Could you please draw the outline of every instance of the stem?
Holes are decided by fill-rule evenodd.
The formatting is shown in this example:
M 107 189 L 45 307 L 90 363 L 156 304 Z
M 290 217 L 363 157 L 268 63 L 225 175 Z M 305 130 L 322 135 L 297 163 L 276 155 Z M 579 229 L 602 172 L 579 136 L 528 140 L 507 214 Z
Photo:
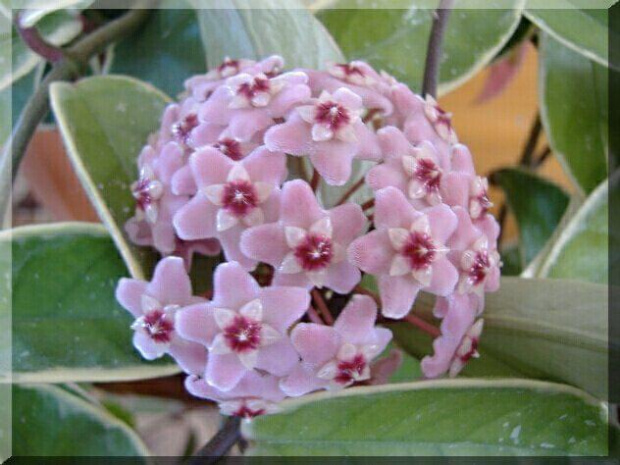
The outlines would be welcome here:
M 370 209 L 374 207 L 375 201 L 374 203 L 374 199 L 371 199 L 361 205 L 362 210 L 365 211 Z
M 379 296 L 375 293 L 366 289 L 359 285 L 357 285 L 353 290 L 359 294 L 361 294 L 366 295 L 372 298 L 379 307 L 381 303 Z
M 42 119 L 46 116 L 50 108 L 49 97 L 49 89 L 52 83 L 60 81 L 67 81 L 79 75 L 79 69 L 87 64 L 90 58 L 106 49 L 109 45 L 138 28 L 146 19 L 150 13 L 145 2 L 140 2 L 135 8 L 123 16 L 94 31 L 65 52 L 65 57 L 54 65 L 37 90 L 26 104 L 14 128 L 11 136 L 7 141 L 0 157 L 0 218 L 3 218 L 9 203 L 11 188 L 11 179 L 15 179 L 19 166 L 32 137 Z
M 228 452 L 241 438 L 240 428 L 241 420 L 239 417 L 229 417 L 226 421 L 223 426 L 210 441 L 193 456 L 194 457 L 187 462 L 191 465 L 199 465 L 214 464 Z
M 520 165 L 526 167 L 532 166 L 534 152 L 542 131 L 542 124 L 539 112 L 537 114 L 533 123 L 527 140 L 522 152 L 520 160 Z
M 14 23 L 17 31 L 22 39 L 29 48 L 47 61 L 55 63 L 63 59 L 64 55 L 63 51 L 59 48 L 47 42 L 40 34 L 36 27 L 23 27 L 21 24 L 21 19 L 22 13 L 21 11 L 16 14 Z
M 324 321 L 330 326 L 334 324 L 334 319 L 324 299 L 319 290 L 315 288 L 311 292 L 314 301 Z
M 537 168 L 544 163 L 544 162 L 552 152 L 551 148 L 548 145 L 541 153 L 533 162 L 534 168 Z
M 439 329 L 433 325 L 418 317 L 412 314 L 409 314 L 402 318 L 407 322 L 417 327 L 428 334 L 434 337 L 438 337 L 441 334 Z
M 310 184 L 311 187 L 314 193 L 317 189 L 320 181 L 321 176 L 320 175 L 316 169 L 314 169 L 312 177 Z
M 351 196 L 353 194 L 361 187 L 364 185 L 365 179 L 363 176 L 361 179 L 360 179 L 346 191 L 336 204 L 336 206 L 340 205 L 347 201 Z
M 442 44 L 447 22 L 450 15 L 454 0 L 441 0 L 437 9 L 434 13 L 433 21 L 427 51 L 422 87 L 422 96 L 429 95 L 436 98 L 442 48 Z
M 312 323 L 323 325 L 325 324 L 323 320 L 321 318 L 317 311 L 314 307 L 310 306 L 307 311 L 309 318 L 310 319 Z

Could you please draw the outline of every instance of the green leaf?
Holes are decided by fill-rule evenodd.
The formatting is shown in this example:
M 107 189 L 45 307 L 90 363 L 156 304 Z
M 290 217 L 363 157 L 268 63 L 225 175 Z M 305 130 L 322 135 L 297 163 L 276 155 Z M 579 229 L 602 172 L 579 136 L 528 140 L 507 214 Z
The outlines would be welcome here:
M 50 385 L 26 385 L 13 387 L 13 456 L 109 456 L 142 457 L 150 454 L 135 432 L 103 409 L 81 399 L 58 387 Z
M 12 264 L 2 263 L 3 269 L 12 271 L 12 307 L 13 380 L 17 382 L 52 382 L 128 380 L 162 376 L 178 372 L 178 367 L 168 359 L 154 363 L 143 360 L 132 345 L 131 315 L 116 302 L 114 293 L 118 280 L 127 274 L 126 268 L 113 243 L 103 226 L 85 223 L 64 223 L 17 228 L 0 234 L 0 248 L 12 248 Z M 5 315 L 11 310 L 5 305 L 1 313 Z
M 48 0 L 21 0 L 18 7 L 23 10 L 20 20 L 20 23 L 25 27 L 31 27 L 35 25 L 42 19 L 52 13 L 62 10 L 68 11 L 76 13 L 89 7 L 95 0 L 55 0 L 53 3 Z
M 12 66 L 4 66 L 0 68 L 0 90 L 7 88 L 16 80 L 24 76 L 44 60 L 29 49 L 19 36 L 15 28 L 8 29 L 7 25 L 8 19 L 0 15 L 0 23 L 4 23 L 0 28 L 0 49 L 12 51 Z M 66 44 L 75 38 L 82 30 L 82 25 L 78 18 L 74 17 L 66 11 L 57 11 L 42 18 L 37 27 L 42 36 L 50 43 L 57 46 Z
M 136 161 L 141 148 L 146 144 L 149 135 L 159 127 L 159 120 L 165 107 L 170 101 L 167 96 L 145 83 L 128 77 L 112 76 L 99 76 L 81 80 L 75 84 L 56 83 L 51 86 L 51 103 L 71 161 L 89 197 L 112 236 L 133 277 L 142 279 L 150 276 L 156 256 L 152 250 L 138 247 L 130 243 L 123 226 L 133 214 L 134 201 L 129 186 L 138 177 Z
M 202 45 L 199 27 L 195 11 L 189 8 L 186 1 L 168 0 L 163 2 L 158 9 L 152 11 L 146 24 L 131 36 L 123 40 L 116 45 L 112 60 L 111 73 L 126 74 L 148 82 L 170 95 L 176 95 L 183 91 L 183 83 L 189 76 L 206 72 L 206 55 Z
M 608 373 L 608 287 L 603 285 L 556 279 L 527 279 L 504 277 L 499 292 L 487 294 L 484 314 L 484 329 L 480 342 L 481 357 L 470 361 L 463 372 L 463 376 L 512 376 L 519 375 L 567 383 L 581 388 L 602 399 L 607 399 Z M 394 330 L 396 341 L 416 357 L 421 357 L 431 352 L 430 337 L 423 341 L 410 325 L 399 324 Z M 432 313 L 434 298 L 425 294 L 417 298 L 414 313 L 428 321 L 435 322 Z M 609 344 L 616 346 L 620 341 L 612 339 Z
M 500 252 L 502 263 L 502 276 L 517 276 L 521 274 L 523 270 L 522 263 L 522 253 L 518 244 L 512 243 L 502 247 Z
M 414 90 L 420 91 L 433 13 L 438 1 L 429 1 L 422 9 L 415 0 L 398 2 L 401 9 L 392 9 L 392 2 L 385 0 L 338 0 L 329 4 L 330 8 L 319 12 L 319 17 L 337 41 L 349 60 L 358 59 L 367 61 L 378 69 L 383 69 L 406 83 Z M 440 93 L 445 93 L 457 87 L 479 71 L 495 57 L 512 36 L 519 23 L 525 0 L 494 1 L 470 0 L 456 0 L 445 35 L 440 70 Z
M 539 86 L 542 121 L 551 147 L 558 156 L 568 174 L 584 192 L 589 193 L 606 178 L 608 149 L 607 144 L 607 70 L 563 45 L 544 32 L 540 37 Z
M 604 284 L 608 284 L 609 274 L 609 240 L 618 240 L 609 236 L 609 189 L 608 182 L 605 182 L 591 194 L 585 202 L 568 222 L 566 226 L 553 244 L 540 267 L 539 276 L 557 278 L 576 279 Z
M 577 8 L 578 4 L 575 0 L 554 0 L 553 8 L 539 0 L 530 0 L 524 13 L 526 17 L 544 31 L 566 46 L 586 57 L 599 63 L 604 66 L 608 66 L 608 43 L 614 43 L 619 39 L 618 32 L 608 28 L 608 9 L 614 2 L 610 0 L 581 2 L 581 6 L 586 6 L 586 8 Z M 535 8 L 540 5 L 541 9 Z
M 252 443 L 249 455 L 276 456 L 516 456 L 608 455 L 607 411 L 604 405 L 580 391 L 566 386 L 522 380 L 442 380 L 349 389 L 336 394 L 317 394 L 284 403 L 282 413 L 260 417 L 242 425 L 242 432 Z
M 284 59 L 287 67 L 323 68 L 327 62 L 340 62 L 345 61 L 337 45 L 321 23 L 297 0 L 216 0 L 205 3 L 201 0 L 190 0 L 196 8 L 206 7 L 198 10 L 198 16 L 205 48 L 208 52 L 208 63 L 211 68 L 219 65 L 226 56 L 238 58 L 261 59 L 273 54 L 281 55 Z
M 541 250 L 549 239 L 560 222 L 569 202 L 569 197 L 560 187 L 538 176 L 534 172 L 516 168 L 507 168 L 494 173 L 493 178 L 505 192 L 508 205 L 514 214 L 516 218 L 520 239 L 521 263 L 525 266 L 532 261 Z

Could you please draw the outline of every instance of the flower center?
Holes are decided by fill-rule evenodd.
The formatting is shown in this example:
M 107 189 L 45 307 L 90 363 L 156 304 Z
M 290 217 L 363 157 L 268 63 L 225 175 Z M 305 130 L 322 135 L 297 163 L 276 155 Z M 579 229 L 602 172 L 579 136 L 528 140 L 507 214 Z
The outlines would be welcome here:
M 480 285 L 484 282 L 489 271 L 492 265 L 491 260 L 489 256 L 488 250 L 482 250 L 475 253 L 473 263 L 467 272 L 469 279 L 473 287 Z
M 474 194 L 470 199 L 470 214 L 473 219 L 477 219 L 485 215 L 488 211 L 493 205 L 488 196 L 488 191 L 483 185 L 482 187 L 482 182 L 479 182 L 480 186 Z
M 198 117 L 195 113 L 191 113 L 186 116 L 183 120 L 174 124 L 172 128 L 172 133 L 175 138 L 180 142 L 186 145 L 188 145 L 191 133 L 199 124 Z
M 242 417 L 240 418 L 250 419 L 255 417 L 266 413 L 266 410 L 263 408 L 256 409 L 252 409 L 246 405 L 248 404 L 243 403 L 233 414 L 235 416 Z
M 348 110 L 343 106 L 335 102 L 330 101 L 318 104 L 316 112 L 316 122 L 324 125 L 328 127 L 333 131 L 336 131 L 351 122 L 351 117 Z
M 217 149 L 225 155 L 232 159 L 232 160 L 237 161 L 243 158 L 243 154 L 240 142 L 232 138 L 222 138 L 212 146 Z
M 138 209 L 144 211 L 161 197 L 162 191 L 161 183 L 157 180 L 146 177 L 142 177 L 131 186 L 132 194 L 135 200 Z
M 259 202 L 258 195 L 252 183 L 245 180 L 237 180 L 226 183 L 222 196 L 222 202 L 223 208 L 236 217 L 243 217 L 256 207 Z
M 238 353 L 255 350 L 259 347 L 261 340 L 260 334 L 261 330 L 261 323 L 242 316 L 236 316 L 231 324 L 224 329 L 224 336 L 227 343 L 231 350 Z
M 267 77 L 256 76 L 251 81 L 240 84 L 237 89 L 237 94 L 242 96 L 251 102 L 259 93 L 268 93 L 270 90 L 270 83 Z
M 436 245 L 432 239 L 428 234 L 419 232 L 411 232 L 401 251 L 401 254 L 408 259 L 411 270 L 420 270 L 429 266 L 436 259 L 437 253 L 437 249 Z
M 166 314 L 161 310 L 152 310 L 143 317 L 142 326 L 147 335 L 151 337 L 156 343 L 169 343 L 171 340 L 172 333 L 174 329 L 173 323 L 166 318 Z
M 224 78 L 232 76 L 238 73 L 240 66 L 239 60 L 234 60 L 227 57 L 218 67 L 217 69 L 221 77 Z
M 459 353 L 458 356 L 462 363 L 466 363 L 478 353 L 477 351 L 478 345 L 478 338 L 471 338 L 468 336 L 465 337 L 469 339 L 469 350 L 468 350 L 464 353 Z
M 305 271 L 315 271 L 327 267 L 333 258 L 333 245 L 331 240 L 323 235 L 315 234 L 308 234 L 304 240 L 295 248 L 294 254 L 300 264 Z
M 423 183 L 427 192 L 436 192 L 439 190 L 441 178 L 441 170 L 435 163 L 435 162 L 427 158 L 421 158 L 417 160 L 414 175 L 419 181 Z
M 340 361 L 337 367 L 338 371 L 334 379 L 339 384 L 347 385 L 353 382 L 357 379 L 362 376 L 367 364 L 365 357 L 361 354 L 357 354 L 350 361 Z

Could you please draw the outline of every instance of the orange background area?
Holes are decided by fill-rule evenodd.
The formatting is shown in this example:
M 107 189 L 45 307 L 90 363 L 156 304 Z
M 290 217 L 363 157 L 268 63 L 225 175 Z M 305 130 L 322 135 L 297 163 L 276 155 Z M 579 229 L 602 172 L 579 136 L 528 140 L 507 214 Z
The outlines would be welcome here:
M 537 85 L 537 58 L 535 48 L 530 48 L 517 75 L 504 92 L 492 100 L 482 103 L 476 102 L 489 73 L 488 68 L 479 73 L 464 85 L 439 99 L 443 108 L 453 113 L 453 123 L 461 141 L 469 146 L 474 157 L 477 171 L 482 175 L 487 175 L 496 169 L 517 164 L 537 111 L 538 104 Z M 55 220 L 70 220 L 97 221 L 97 217 L 86 199 L 79 183 L 71 173 L 72 168 L 64 154 L 64 149 L 56 131 L 41 131 L 30 146 L 28 155 L 23 165 L 23 171 L 36 198 L 50 210 Z M 556 159 L 550 156 L 540 169 L 540 173 L 557 181 L 569 190 L 570 184 Z M 501 189 L 491 188 L 491 199 L 495 204 L 494 211 L 495 215 L 503 201 Z M 516 232 L 513 221 L 509 218 L 505 233 L 505 238 L 514 238 Z M 539 151 L 545 146 L 544 140 L 539 143 Z

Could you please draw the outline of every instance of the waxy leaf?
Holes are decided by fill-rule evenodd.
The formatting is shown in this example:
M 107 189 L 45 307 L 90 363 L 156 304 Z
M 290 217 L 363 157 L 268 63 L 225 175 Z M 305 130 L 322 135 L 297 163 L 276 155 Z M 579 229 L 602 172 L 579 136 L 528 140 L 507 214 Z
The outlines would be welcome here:
M 206 56 L 202 43 L 196 12 L 189 7 L 188 2 L 179 0 L 168 0 L 160 3 L 160 8 L 152 10 L 146 24 L 133 34 L 117 44 L 112 58 L 111 73 L 130 75 L 148 82 L 169 95 L 176 95 L 183 91 L 183 82 L 190 76 L 206 72 Z
M 516 456 L 608 455 L 607 411 L 602 404 L 581 391 L 567 386 L 524 380 L 456 380 L 426 381 L 366 388 L 351 388 L 336 394 L 328 393 L 311 395 L 297 400 L 285 402 L 281 413 L 257 418 L 242 425 L 242 433 L 251 442 L 250 455 L 277 456 Z
M 122 422 L 114 417 L 103 408 L 88 402 L 59 387 L 50 385 L 24 385 L 13 387 L 13 456 L 28 456 L 48 457 L 53 456 L 92 456 L 109 457 L 113 456 L 136 457 L 132 463 L 146 463 L 146 459 L 138 459 L 149 455 L 147 448 L 136 434 Z
M 541 265 L 538 275 L 556 278 L 576 279 L 598 283 L 607 284 L 609 279 L 609 243 L 610 239 L 609 230 L 609 185 L 605 182 L 594 191 L 572 217 L 550 248 Z
M 406 83 L 414 90 L 420 91 L 432 19 L 438 0 L 425 2 L 422 8 L 417 1 L 400 1 L 397 9 L 393 8 L 395 2 L 384 0 L 338 0 L 329 3 L 328 8 L 318 12 L 318 16 L 332 34 L 349 60 L 361 59 L 367 61 L 377 69 L 383 69 Z M 494 1 L 470 0 L 456 0 L 446 31 L 441 59 L 439 92 L 444 93 L 457 87 L 479 71 L 500 52 L 518 26 L 525 0 Z
M 52 225 L 30 226 L 2 232 L 0 236 L 0 247 L 4 250 L 12 248 L 12 265 L 3 262 L 3 269 L 12 272 L 12 314 L 13 382 L 28 382 L 105 381 L 139 379 L 162 376 L 178 372 L 178 367 L 168 359 L 152 362 L 144 361 L 132 345 L 131 315 L 115 301 L 114 292 L 119 279 L 127 275 L 127 270 L 104 226 L 85 223 L 63 223 Z M 7 316 L 11 306 L 2 305 L 2 314 Z M 11 255 L 2 253 L 3 260 L 8 260 Z
M 562 163 L 567 173 L 585 193 L 589 193 L 607 177 L 608 144 L 607 139 L 608 110 L 607 69 L 561 44 L 549 35 L 543 33 L 540 37 L 539 86 L 542 121 L 551 147 Z
M 527 279 L 504 277 L 499 292 L 487 294 L 484 314 L 484 329 L 480 341 L 480 358 L 470 360 L 462 374 L 466 376 L 514 376 L 518 375 L 563 382 L 581 388 L 602 399 L 607 398 L 608 373 L 608 287 L 603 285 L 557 279 Z M 420 338 L 421 333 L 410 325 L 400 324 L 394 329 L 396 341 L 416 357 L 422 357 L 432 351 L 430 337 L 426 336 L 426 340 Z M 414 313 L 428 321 L 435 323 L 432 313 L 433 297 L 421 294 L 414 307 Z M 610 344 L 615 346 L 620 344 L 619 340 L 612 340 Z
M 569 197 L 560 187 L 538 176 L 532 172 L 523 169 L 507 168 L 494 173 L 493 178 L 505 192 L 508 205 L 516 217 L 520 240 L 521 264 L 526 267 L 543 248 L 560 222 L 569 202 Z
M 62 10 L 77 13 L 81 10 L 87 9 L 90 5 L 94 3 L 94 0 L 55 0 L 53 3 L 48 0 L 23 0 L 13 3 L 23 10 L 20 20 L 21 25 L 25 27 L 31 27 L 37 24 L 39 21 L 52 13 Z
M 189 0 L 197 9 L 205 48 L 208 52 L 208 63 L 210 68 L 218 66 L 226 56 L 233 58 L 261 59 L 274 54 L 280 55 L 284 58 L 287 68 L 303 67 L 308 68 L 324 68 L 327 62 L 340 62 L 344 60 L 338 46 L 322 24 L 297 0 Z
M 138 247 L 131 244 L 124 230 L 124 224 L 134 213 L 134 201 L 129 187 L 138 177 L 136 161 L 141 149 L 146 143 L 149 135 L 158 129 L 160 118 L 166 105 L 170 102 L 167 96 L 145 83 L 128 77 L 112 76 L 100 76 L 81 80 L 75 84 L 55 83 L 51 88 L 52 107 L 73 165 L 89 197 L 112 236 L 132 275 L 137 278 L 149 277 L 157 254 L 147 249 Z
M 529 19 L 536 25 L 555 39 L 578 53 L 607 67 L 609 54 L 608 44 L 618 40 L 618 32 L 608 27 L 608 10 L 615 1 L 609 0 L 590 0 L 577 5 L 575 0 L 555 0 L 551 9 L 550 4 L 540 0 L 530 0 L 524 14 Z M 612 63 L 617 67 L 618 63 Z M 587 8 L 576 8 L 582 6 Z

